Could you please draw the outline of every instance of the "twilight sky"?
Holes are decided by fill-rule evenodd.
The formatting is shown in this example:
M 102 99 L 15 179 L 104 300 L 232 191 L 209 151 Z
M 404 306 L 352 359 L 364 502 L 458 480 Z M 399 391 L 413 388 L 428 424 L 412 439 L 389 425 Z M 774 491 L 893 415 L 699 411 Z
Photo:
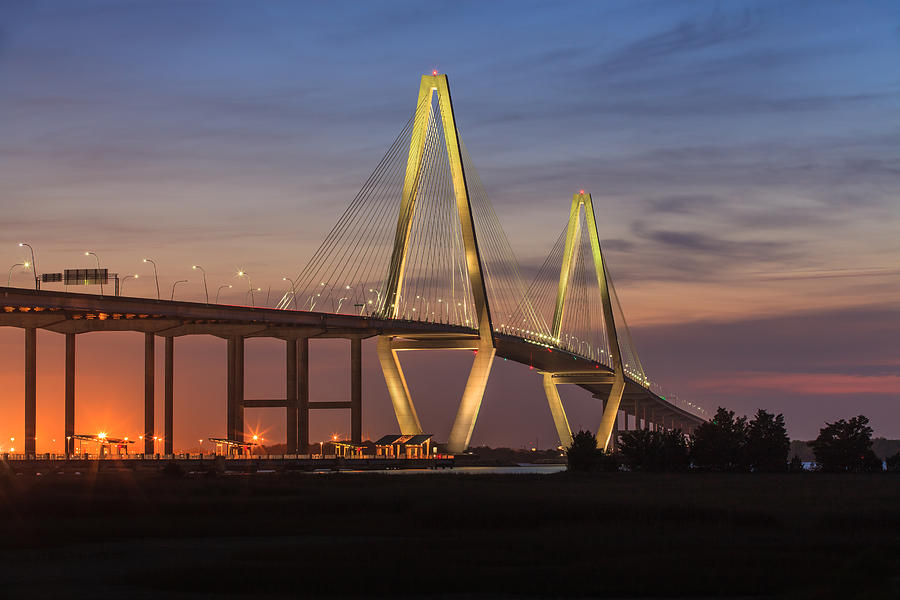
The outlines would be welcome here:
M 539 267 L 565 221 L 573 190 L 592 191 L 601 235 L 646 372 L 683 398 L 748 413 L 759 407 L 785 413 L 791 436 L 809 440 L 824 421 L 866 413 L 879 436 L 900 437 L 900 10 L 895 2 L 417 2 L 365 3 L 104 1 L 46 2 L 3 0 L 0 4 L 0 253 L 5 268 L 24 259 L 17 241 L 35 246 L 39 272 L 91 266 L 83 251 L 94 250 L 112 271 L 142 276 L 127 283 L 128 295 L 156 295 L 145 255 L 157 260 L 164 296 L 179 278 L 178 298 L 201 299 L 204 290 L 190 264 L 204 265 L 212 287 L 232 282 L 222 301 L 243 303 L 243 284 L 233 274 L 243 267 L 257 285 L 281 297 L 281 278 L 299 272 L 414 110 L 419 76 L 435 68 L 449 75 L 460 130 L 515 251 L 526 269 Z M 136 436 L 142 422 L 142 340 L 138 333 L 79 336 L 77 431 Z M 472 443 L 555 446 L 554 432 L 538 377 L 523 367 L 500 362 L 494 370 Z M 201 337 L 176 342 L 176 447 L 224 432 L 224 341 Z M 439 353 L 404 357 L 425 428 L 445 439 L 462 387 L 468 355 Z M 38 451 L 62 447 L 62 335 L 39 333 Z M 0 328 L 0 448 L 23 435 L 22 331 Z M 312 399 L 342 399 L 348 392 L 346 342 L 313 342 Z M 273 340 L 248 343 L 247 398 L 283 393 L 283 346 Z M 374 437 L 397 429 L 372 344 L 365 345 L 364 433 Z M 583 391 L 566 389 L 573 426 L 596 428 L 600 410 Z M 273 440 L 283 440 L 281 410 L 248 410 L 247 421 Z M 350 430 L 347 414 L 314 414 L 312 439 Z M 13 285 L 28 286 L 29 273 L 13 272 Z

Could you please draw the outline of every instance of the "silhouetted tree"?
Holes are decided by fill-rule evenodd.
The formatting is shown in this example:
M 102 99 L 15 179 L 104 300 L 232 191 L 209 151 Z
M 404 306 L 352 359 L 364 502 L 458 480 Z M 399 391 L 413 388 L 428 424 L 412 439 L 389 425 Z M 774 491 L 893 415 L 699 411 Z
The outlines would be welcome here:
M 775 415 L 759 409 L 754 417 L 748 422 L 745 456 L 747 462 L 753 471 L 762 472 L 778 472 L 786 470 L 790 443 L 782 414 Z
M 690 450 L 688 444 L 688 439 L 684 432 L 680 429 L 674 429 L 660 432 L 663 453 L 662 458 L 662 469 L 668 471 L 676 471 L 687 470 L 690 466 Z
M 888 472 L 896 473 L 900 473 L 900 451 L 894 454 L 889 456 L 885 459 L 886 467 Z
M 684 434 L 680 430 L 666 431 L 654 431 L 643 429 L 623 432 L 620 437 L 620 444 L 619 448 L 624 461 L 631 470 L 654 471 L 670 471 L 687 469 L 690 463 L 689 452 Z
M 589 471 L 595 468 L 598 460 L 597 456 L 598 452 L 596 435 L 588 431 L 581 430 L 574 435 L 571 445 L 566 448 L 567 464 L 568 471 Z
M 882 470 L 881 462 L 872 450 L 872 428 L 868 426 L 869 421 L 863 414 L 848 420 L 841 419 L 822 428 L 817 439 L 809 443 L 813 450 L 818 467 L 823 471 L 836 472 L 865 472 Z
M 568 471 L 617 471 L 619 466 L 618 459 L 615 455 L 598 448 L 596 436 L 592 432 L 582 430 L 574 435 L 572 444 L 566 448 Z
M 690 447 L 691 458 L 696 468 L 725 471 L 746 470 L 745 450 L 747 441 L 747 426 L 746 417 L 735 418 L 734 412 L 719 407 L 713 419 L 698 426 L 691 438 Z

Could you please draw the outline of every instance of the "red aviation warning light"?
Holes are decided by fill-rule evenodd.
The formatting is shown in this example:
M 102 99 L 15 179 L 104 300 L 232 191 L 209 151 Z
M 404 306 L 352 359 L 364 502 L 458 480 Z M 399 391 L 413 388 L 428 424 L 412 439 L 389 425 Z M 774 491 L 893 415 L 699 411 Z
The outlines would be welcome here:
M 434 76 L 438 75 L 438 71 L 437 69 L 433 69 L 432 74 Z
M 583 189 L 581 189 L 579 193 L 582 195 L 584 195 L 585 194 L 585 190 Z

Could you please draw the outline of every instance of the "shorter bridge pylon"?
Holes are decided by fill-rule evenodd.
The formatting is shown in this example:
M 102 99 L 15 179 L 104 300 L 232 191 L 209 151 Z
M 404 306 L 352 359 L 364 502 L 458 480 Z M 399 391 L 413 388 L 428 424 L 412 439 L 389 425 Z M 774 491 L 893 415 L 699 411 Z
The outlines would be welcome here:
M 561 444 L 567 447 L 572 441 L 572 433 L 557 388 L 561 383 L 608 387 L 608 393 L 597 434 L 598 447 L 604 449 L 608 448 L 625 386 L 625 376 L 610 291 L 611 287 L 599 240 L 591 195 L 583 190 L 573 195 L 564 248 L 552 328 L 552 338 L 561 340 L 563 321 L 567 306 L 570 283 L 579 260 L 576 252 L 581 245 L 582 229 L 586 229 L 589 239 L 593 269 L 599 287 L 603 320 L 609 354 L 611 372 L 600 371 L 544 372 L 543 385 Z M 584 216 L 585 224 L 582 228 L 582 209 Z

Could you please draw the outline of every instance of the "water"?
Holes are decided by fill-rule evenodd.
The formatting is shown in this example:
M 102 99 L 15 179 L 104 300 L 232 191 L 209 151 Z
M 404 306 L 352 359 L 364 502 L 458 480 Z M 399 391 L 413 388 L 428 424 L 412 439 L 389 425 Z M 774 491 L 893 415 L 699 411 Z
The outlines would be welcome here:
M 424 474 L 467 474 L 471 475 L 482 474 L 552 474 L 566 470 L 566 464 L 530 464 L 525 463 L 514 466 L 471 466 L 457 467 L 450 469 L 409 469 L 387 470 L 341 470 L 340 473 L 375 473 L 397 475 Z M 315 472 L 324 473 L 331 473 L 330 469 Z

